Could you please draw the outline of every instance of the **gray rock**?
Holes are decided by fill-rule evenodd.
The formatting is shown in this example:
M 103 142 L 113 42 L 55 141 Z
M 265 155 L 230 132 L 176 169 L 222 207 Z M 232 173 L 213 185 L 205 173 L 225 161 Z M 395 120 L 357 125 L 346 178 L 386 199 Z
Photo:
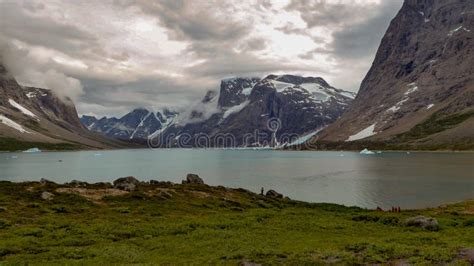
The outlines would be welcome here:
M 40 181 L 40 183 L 44 185 L 47 184 L 56 184 L 56 183 L 47 179 L 43 178 L 41 178 Z
M 248 261 L 243 261 L 239 263 L 239 266 L 260 266 L 262 265 L 254 262 Z
M 267 197 L 278 198 L 283 198 L 283 195 L 279 193 L 274 190 L 270 190 L 268 191 L 267 191 L 266 195 Z
M 204 184 L 204 182 L 198 175 L 194 174 L 187 174 L 186 178 L 187 179 L 182 181 L 182 184 Z
M 113 182 L 115 188 L 122 190 L 129 191 L 134 191 L 136 188 L 137 184 L 139 184 L 139 182 L 137 179 L 132 176 L 127 176 L 129 177 L 124 177 L 117 179 Z
M 417 217 L 413 217 L 406 219 L 405 224 L 407 226 L 418 227 L 431 231 L 437 231 L 439 230 L 439 226 L 438 222 L 435 218 L 422 216 L 415 216 Z
M 466 260 L 472 265 L 474 265 L 474 249 L 470 248 L 465 248 L 461 250 L 459 256 L 460 259 Z
M 51 192 L 44 191 L 43 193 L 42 191 L 41 198 L 44 200 L 50 201 L 51 200 L 54 198 L 54 194 L 50 193 Z

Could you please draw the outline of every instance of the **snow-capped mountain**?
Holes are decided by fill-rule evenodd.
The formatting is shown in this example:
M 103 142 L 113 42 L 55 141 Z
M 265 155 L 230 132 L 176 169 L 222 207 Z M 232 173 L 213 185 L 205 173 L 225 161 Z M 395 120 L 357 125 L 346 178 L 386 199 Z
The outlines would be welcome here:
M 170 111 L 166 109 L 161 112 L 153 112 L 143 108 L 139 108 L 134 110 L 120 118 L 111 117 L 111 118 L 104 117 L 100 119 L 93 116 L 89 116 L 85 115 L 81 117 L 81 122 L 91 131 L 97 132 L 109 137 L 124 140 L 146 140 L 150 135 L 159 133 L 159 131 L 167 127 L 177 115 L 177 113 Z
M 362 83 L 358 94 L 350 108 L 341 118 L 321 133 L 312 143 L 322 140 L 332 142 L 347 142 L 360 141 L 385 143 L 403 146 L 408 149 L 418 148 L 425 149 L 453 148 L 457 149 L 474 147 L 474 1 L 445 0 L 441 1 L 423 0 L 406 0 L 398 14 L 392 21 L 381 43 L 372 66 Z
M 124 143 L 119 143 L 90 132 L 82 125 L 79 119 L 73 102 L 68 98 L 59 98 L 52 91 L 45 89 L 20 86 L 15 79 L 0 62 L 0 140 L 5 139 L 6 146 L 0 146 L 0 149 L 18 149 L 31 147 L 62 148 L 68 147 L 83 148 L 102 148 L 121 147 Z
M 290 75 L 269 75 L 263 79 L 253 78 L 234 78 L 222 80 L 219 92 L 209 91 L 201 102 L 190 110 L 181 113 L 170 126 L 153 137 L 154 146 L 179 146 L 184 147 L 207 146 L 222 146 L 231 147 L 276 145 L 290 144 L 300 137 L 313 134 L 336 120 L 345 110 L 356 94 L 334 88 L 321 78 Z M 222 138 L 227 143 L 220 143 Z M 199 143 L 205 141 L 210 143 Z

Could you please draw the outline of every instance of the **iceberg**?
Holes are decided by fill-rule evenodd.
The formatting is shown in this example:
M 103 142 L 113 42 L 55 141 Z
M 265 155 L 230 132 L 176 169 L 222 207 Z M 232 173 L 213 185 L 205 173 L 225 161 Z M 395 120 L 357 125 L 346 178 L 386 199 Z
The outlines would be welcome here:
M 40 149 L 35 147 L 36 148 L 31 148 L 22 152 L 26 153 L 38 153 L 42 151 Z
M 365 155 L 369 155 L 376 154 L 374 152 L 369 150 L 366 148 L 359 153 Z

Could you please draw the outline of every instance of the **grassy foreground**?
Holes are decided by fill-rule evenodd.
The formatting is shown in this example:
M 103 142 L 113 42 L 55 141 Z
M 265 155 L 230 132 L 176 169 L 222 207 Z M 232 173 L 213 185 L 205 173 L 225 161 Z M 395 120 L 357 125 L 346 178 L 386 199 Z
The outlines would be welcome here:
M 232 189 L 202 185 L 179 185 L 167 183 L 152 185 L 144 183 L 139 185 L 137 190 L 131 193 L 111 188 L 105 184 L 88 185 L 82 188 L 53 184 L 0 182 L 0 264 L 49 264 L 53 263 L 66 264 L 218 264 L 237 265 L 244 262 L 267 264 L 364 264 L 379 263 L 388 264 L 405 263 L 469 265 L 468 259 L 462 254 L 474 250 L 474 201 L 467 202 L 433 209 L 406 211 L 399 213 L 381 212 L 331 204 L 315 204 L 265 197 L 240 189 Z M 415 227 L 408 227 L 404 224 L 405 218 L 421 215 L 437 218 L 440 226 L 439 231 L 429 231 Z M 52 199 L 44 200 L 41 195 L 46 191 L 53 193 Z

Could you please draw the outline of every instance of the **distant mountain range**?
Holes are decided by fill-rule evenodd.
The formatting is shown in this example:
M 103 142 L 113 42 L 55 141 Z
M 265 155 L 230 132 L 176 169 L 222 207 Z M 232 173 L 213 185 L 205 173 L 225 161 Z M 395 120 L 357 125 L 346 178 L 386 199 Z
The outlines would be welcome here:
M 81 121 L 89 130 L 100 133 L 108 137 L 123 140 L 147 140 L 149 135 L 156 133 L 160 130 L 167 127 L 177 116 L 178 113 L 167 110 L 160 112 L 153 112 L 142 108 L 134 110 L 120 118 L 111 117 L 111 118 L 104 117 L 99 119 L 93 116 L 89 116 L 85 115 L 81 117 Z
M 92 133 L 84 127 L 79 119 L 73 102 L 69 98 L 61 99 L 49 90 L 39 88 L 25 87 L 20 86 L 14 78 L 10 75 L 5 67 L 0 62 L 0 150 L 12 150 L 35 147 L 55 149 L 104 148 L 112 148 L 123 147 L 125 144 L 102 137 L 101 135 Z
M 389 144 L 395 147 L 411 149 L 430 149 L 451 148 L 455 149 L 474 148 L 474 1 L 445 0 L 441 1 L 425 0 L 406 0 L 401 9 L 390 25 L 381 43 L 372 66 L 362 83 L 358 95 L 348 110 L 340 119 L 323 131 L 318 137 L 311 140 L 312 145 L 321 142 L 372 142 Z M 349 145 L 342 143 L 341 148 Z
M 263 79 L 257 78 L 234 78 L 222 80 L 219 91 L 208 91 L 201 101 L 192 105 L 193 107 L 178 114 L 174 112 L 167 111 L 154 113 L 144 109 L 136 109 L 121 118 L 106 118 L 98 119 L 86 115 L 81 118 L 82 123 L 91 130 L 114 138 L 143 140 L 152 139 L 152 145 L 160 147 L 178 147 L 215 146 L 238 147 L 279 145 L 288 144 L 305 135 L 311 135 L 335 121 L 344 112 L 356 94 L 334 88 L 321 78 L 290 75 L 269 75 Z M 277 128 L 270 128 L 269 121 L 273 123 Z

